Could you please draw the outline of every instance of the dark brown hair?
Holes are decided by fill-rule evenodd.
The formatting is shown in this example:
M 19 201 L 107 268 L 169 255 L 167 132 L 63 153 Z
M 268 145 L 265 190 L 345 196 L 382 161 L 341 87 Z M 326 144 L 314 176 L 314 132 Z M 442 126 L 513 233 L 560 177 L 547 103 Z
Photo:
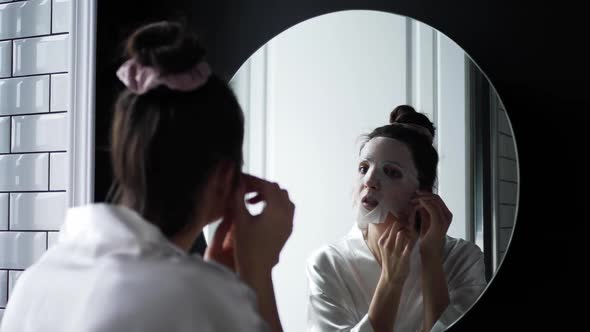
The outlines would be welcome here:
M 111 130 L 111 156 L 116 188 L 113 200 L 133 208 L 147 220 L 159 227 L 166 236 L 170 237 L 185 229 L 193 220 L 196 205 L 203 187 L 212 172 L 221 161 L 229 161 L 236 166 L 236 176 L 242 165 L 242 147 L 244 132 L 243 114 L 233 93 L 225 82 L 213 73 L 206 83 L 196 90 L 185 92 L 172 90 L 162 85 L 138 96 L 126 88 L 117 98 Z M 136 59 L 141 65 L 153 67 L 163 74 L 183 72 L 204 59 L 206 53 L 195 34 L 179 23 L 165 21 L 146 25 L 135 31 L 127 40 L 126 57 Z
M 414 108 L 408 105 L 399 105 L 390 114 L 389 124 L 375 129 L 369 134 L 364 136 L 365 140 L 361 147 L 361 150 L 368 141 L 376 137 L 384 137 L 396 139 L 406 144 L 410 151 L 418 173 L 419 186 L 421 190 L 431 191 L 434 188 L 437 176 L 436 171 L 439 158 L 436 150 L 431 143 L 435 135 L 435 127 L 425 114 L 416 112 Z

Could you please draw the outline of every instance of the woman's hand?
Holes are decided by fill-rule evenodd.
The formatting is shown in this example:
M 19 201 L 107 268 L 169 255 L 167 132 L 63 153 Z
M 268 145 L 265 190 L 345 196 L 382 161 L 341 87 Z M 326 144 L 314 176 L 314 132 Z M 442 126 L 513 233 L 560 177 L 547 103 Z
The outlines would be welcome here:
M 269 271 L 278 263 L 281 250 L 291 234 L 292 230 L 295 206 L 290 200 L 287 191 L 279 187 L 276 183 L 272 183 L 250 175 L 243 175 L 241 183 L 234 201 L 232 212 L 235 228 L 235 254 L 238 273 L 247 273 L 251 270 L 260 270 Z M 257 194 L 247 201 L 252 204 L 264 201 L 266 204 L 261 214 L 252 216 L 246 208 L 244 201 L 245 193 L 255 192 Z
M 409 274 L 410 264 L 410 256 L 418 235 L 414 232 L 402 227 L 400 222 L 394 221 L 381 236 L 378 241 L 378 246 L 381 258 L 382 272 L 369 307 L 368 317 L 375 332 L 388 332 L 392 331 L 396 319 L 404 282 L 407 278 Z
M 278 262 L 280 252 L 291 233 L 294 210 L 294 205 L 289 199 L 287 191 L 280 188 L 276 184 L 248 175 L 242 175 L 242 181 L 235 193 L 221 223 L 217 228 L 211 244 L 205 252 L 205 259 L 215 261 L 226 266 L 236 272 L 250 269 L 261 269 L 265 271 L 272 269 Z M 244 197 L 247 192 L 257 192 L 256 196 L 248 200 L 251 205 L 266 200 L 266 206 L 262 213 L 256 216 L 251 216 L 244 203 Z
M 382 235 L 379 239 L 378 246 L 381 258 L 382 272 L 381 276 L 388 283 L 392 283 L 401 286 L 405 281 L 409 273 L 409 259 L 416 240 L 414 233 L 407 229 L 402 228 L 400 222 L 394 222 Z
M 441 258 L 443 251 L 444 242 L 446 234 L 452 220 L 452 214 L 439 196 L 435 194 L 426 192 L 418 192 L 416 197 L 412 201 L 421 219 L 420 236 L 420 252 L 422 257 L 433 258 L 431 257 Z
M 260 314 L 268 323 L 272 331 L 282 331 L 282 325 L 279 318 L 273 286 L 271 270 L 278 262 L 280 253 L 292 231 L 295 205 L 290 201 L 287 191 L 282 189 L 276 184 L 248 175 L 243 175 L 238 189 L 231 205 L 230 213 L 234 227 L 234 248 L 236 269 L 243 281 L 250 285 L 257 295 L 257 301 Z M 255 216 L 251 215 L 246 208 L 244 200 L 245 194 L 251 192 L 256 192 L 255 196 L 247 201 L 252 204 L 265 201 L 266 205 L 261 213 Z

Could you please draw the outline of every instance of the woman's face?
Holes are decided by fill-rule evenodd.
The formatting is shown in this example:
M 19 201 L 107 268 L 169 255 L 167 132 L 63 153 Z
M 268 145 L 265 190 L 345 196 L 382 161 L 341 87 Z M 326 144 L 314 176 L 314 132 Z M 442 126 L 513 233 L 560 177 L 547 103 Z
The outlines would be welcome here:
M 411 153 L 407 146 L 399 140 L 382 137 L 376 137 L 367 142 L 361 151 L 357 169 L 357 175 L 355 183 L 355 204 L 359 202 L 368 210 L 372 210 L 379 204 L 387 204 L 394 217 L 401 222 L 407 222 L 405 217 L 409 212 L 410 200 L 418 189 L 417 171 L 412 158 Z M 392 217 L 388 214 L 388 220 Z

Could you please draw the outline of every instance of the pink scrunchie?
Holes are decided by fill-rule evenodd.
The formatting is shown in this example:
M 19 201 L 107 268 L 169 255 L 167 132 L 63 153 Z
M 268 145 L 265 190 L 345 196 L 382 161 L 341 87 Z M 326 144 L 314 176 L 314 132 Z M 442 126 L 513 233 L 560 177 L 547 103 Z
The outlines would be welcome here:
M 211 70 L 209 66 L 206 62 L 200 62 L 187 71 L 180 73 L 171 74 L 163 76 L 160 75 L 159 71 L 149 66 L 144 66 L 138 63 L 133 57 L 124 63 L 117 71 L 117 76 L 125 85 L 128 89 L 137 94 L 141 95 L 160 85 L 164 85 L 172 90 L 185 91 L 195 90 L 206 83 L 211 74 Z

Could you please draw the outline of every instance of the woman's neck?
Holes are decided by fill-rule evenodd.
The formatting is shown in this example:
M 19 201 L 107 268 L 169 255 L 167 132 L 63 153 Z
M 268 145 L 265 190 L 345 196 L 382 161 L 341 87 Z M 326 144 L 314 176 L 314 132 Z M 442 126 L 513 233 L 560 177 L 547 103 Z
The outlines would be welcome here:
M 368 247 L 372 253 L 380 266 L 381 264 L 381 256 L 378 244 L 379 239 L 386 230 L 387 230 L 388 224 L 369 224 L 366 231 L 362 233 Z

